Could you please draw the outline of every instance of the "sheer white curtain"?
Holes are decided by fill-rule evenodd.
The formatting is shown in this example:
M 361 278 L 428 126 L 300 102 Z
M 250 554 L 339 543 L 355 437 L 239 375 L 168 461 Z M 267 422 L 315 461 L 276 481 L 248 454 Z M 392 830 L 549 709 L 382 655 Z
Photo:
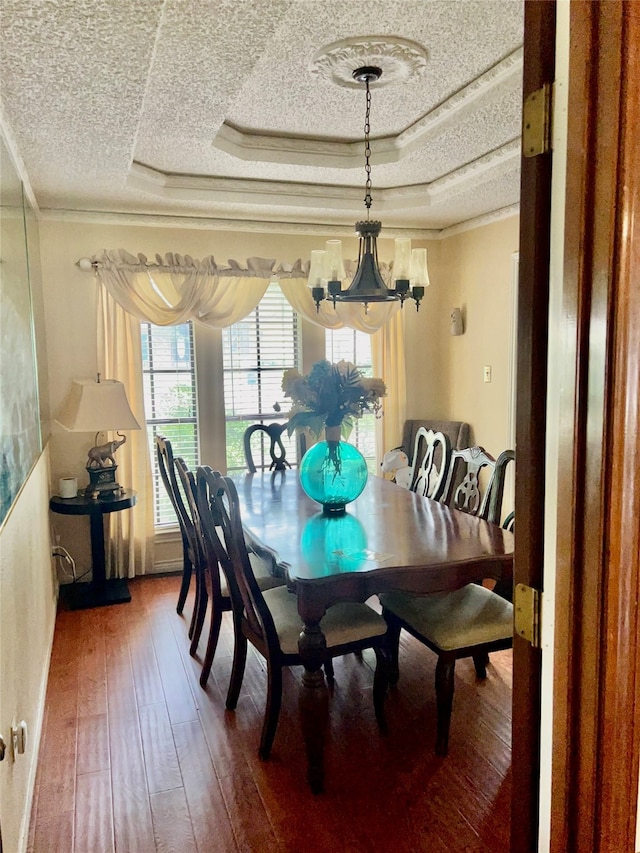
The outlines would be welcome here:
M 137 492 L 135 511 L 110 514 L 110 534 L 107 549 L 107 566 L 112 574 L 123 574 L 129 577 L 144 573 L 152 567 L 154 555 L 153 518 L 153 491 L 146 429 L 127 432 L 127 440 L 118 453 L 118 480 Z M 142 426 L 145 422 L 140 323 L 133 315 L 126 312 L 113 298 L 99 280 L 98 287 L 98 317 L 97 330 L 99 371 L 107 378 L 123 381 L 132 412 Z
M 270 282 L 276 280 L 295 311 L 307 320 L 326 328 L 348 326 L 373 335 L 372 346 L 374 374 L 383 377 L 388 389 L 383 418 L 378 422 L 378 450 L 380 455 L 399 442 L 406 411 L 406 402 L 402 321 L 398 303 L 372 303 L 366 311 L 363 304 L 338 304 L 335 309 L 329 301 L 322 303 L 318 312 L 307 285 L 307 277 L 302 263 L 276 265 L 276 260 L 249 257 L 244 268 L 231 259 L 225 267 L 217 265 L 212 255 L 201 260 L 170 253 L 151 262 L 142 254 L 135 256 L 121 249 L 106 252 L 92 259 L 99 286 L 98 303 L 98 355 L 104 377 L 122 380 L 131 405 L 140 424 L 145 421 L 140 332 L 140 321 L 161 325 L 175 325 L 191 320 L 219 328 L 231 326 L 250 314 L 261 300 Z M 121 529 L 114 525 L 111 546 L 114 565 L 123 566 L 129 577 L 145 572 L 153 564 L 153 499 L 150 461 L 145 430 L 133 433 L 119 459 L 123 480 L 138 492 L 136 512 L 125 514 Z

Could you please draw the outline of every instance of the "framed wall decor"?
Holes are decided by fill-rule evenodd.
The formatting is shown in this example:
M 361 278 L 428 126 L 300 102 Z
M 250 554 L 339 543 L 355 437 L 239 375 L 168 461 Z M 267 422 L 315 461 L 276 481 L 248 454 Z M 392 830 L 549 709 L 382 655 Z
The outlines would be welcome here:
M 32 297 L 29 272 L 29 257 L 26 226 L 27 203 L 22 184 L 3 138 L 0 135 L 0 527 L 42 450 Z

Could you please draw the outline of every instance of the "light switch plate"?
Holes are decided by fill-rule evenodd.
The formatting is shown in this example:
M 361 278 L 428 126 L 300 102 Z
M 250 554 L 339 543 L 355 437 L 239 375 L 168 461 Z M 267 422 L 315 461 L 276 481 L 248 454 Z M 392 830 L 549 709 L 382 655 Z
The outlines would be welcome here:
M 491 383 L 492 379 L 492 369 L 490 365 L 485 365 L 484 368 L 484 382 L 487 383 Z

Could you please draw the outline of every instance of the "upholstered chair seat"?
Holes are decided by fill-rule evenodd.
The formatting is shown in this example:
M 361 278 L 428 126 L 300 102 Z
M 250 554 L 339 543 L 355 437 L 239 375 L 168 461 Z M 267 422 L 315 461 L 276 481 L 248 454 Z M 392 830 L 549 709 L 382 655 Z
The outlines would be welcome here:
M 335 605 L 328 609 L 321 622 L 322 630 L 325 636 L 328 649 L 376 636 L 385 636 L 387 629 L 386 621 L 371 608 L 366 605 L 352 602 L 343 602 Z M 268 590 L 263 593 L 264 600 L 271 613 L 281 650 L 286 655 L 297 655 L 301 626 L 301 621 L 297 607 L 297 598 L 284 587 Z
M 505 640 L 512 637 L 513 608 L 511 603 L 482 586 L 471 584 L 453 592 L 421 597 L 401 592 L 392 592 L 379 595 L 382 605 L 410 625 L 426 639 L 443 651 L 450 651 Z

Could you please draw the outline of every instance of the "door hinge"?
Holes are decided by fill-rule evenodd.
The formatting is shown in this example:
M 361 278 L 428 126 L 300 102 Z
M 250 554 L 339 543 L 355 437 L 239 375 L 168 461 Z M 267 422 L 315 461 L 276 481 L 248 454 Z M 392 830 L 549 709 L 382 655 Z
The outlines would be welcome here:
M 541 624 L 542 592 L 519 582 L 515 587 L 514 604 L 514 613 L 515 633 L 525 639 L 535 648 L 541 648 Z
M 550 151 L 552 147 L 552 103 L 553 85 L 545 82 L 541 88 L 529 94 L 525 101 L 523 109 L 523 119 L 522 142 L 523 156 L 527 158 L 536 156 Z

